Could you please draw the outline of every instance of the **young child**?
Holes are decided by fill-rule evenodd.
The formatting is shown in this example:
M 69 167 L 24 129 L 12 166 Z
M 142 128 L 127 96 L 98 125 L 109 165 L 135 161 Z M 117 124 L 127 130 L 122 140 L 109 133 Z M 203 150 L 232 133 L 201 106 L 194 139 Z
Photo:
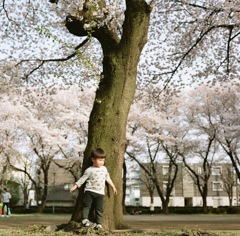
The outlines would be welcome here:
M 100 230 L 102 227 L 101 223 L 102 223 L 103 206 L 103 202 L 105 186 L 105 181 L 112 187 L 114 194 L 117 194 L 117 191 L 110 177 L 106 167 L 104 165 L 106 156 L 104 150 L 100 148 L 96 148 L 98 149 L 92 151 L 91 156 L 92 161 L 93 165 L 86 169 L 83 175 L 75 184 L 70 190 L 71 194 L 74 191 L 86 182 L 83 199 L 82 222 L 83 226 L 88 227 L 95 227 Z M 88 220 L 89 212 L 91 208 L 92 204 L 93 204 L 95 210 L 96 216 L 96 224 L 91 222 Z

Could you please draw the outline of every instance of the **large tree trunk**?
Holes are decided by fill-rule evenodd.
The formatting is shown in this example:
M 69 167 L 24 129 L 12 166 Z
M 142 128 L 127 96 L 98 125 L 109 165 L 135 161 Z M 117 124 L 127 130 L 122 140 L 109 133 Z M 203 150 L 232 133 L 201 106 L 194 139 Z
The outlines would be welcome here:
M 162 211 L 164 214 L 168 214 L 169 212 L 169 206 L 168 208 L 169 201 L 165 201 L 167 200 L 163 201 L 162 202 Z
M 92 35 L 98 39 L 101 44 L 103 51 L 103 75 L 96 93 L 95 99 L 89 122 L 88 137 L 88 143 L 84 154 L 83 171 L 92 164 L 89 157 L 92 150 L 98 147 L 103 148 L 106 152 L 107 156 L 106 161 L 106 165 L 109 171 L 110 175 L 118 190 L 118 195 L 114 196 L 111 190 L 106 194 L 104 202 L 104 227 L 111 229 L 124 227 L 122 208 L 122 170 L 126 140 L 126 124 L 130 106 L 134 98 L 136 82 L 137 67 L 142 49 L 146 42 L 150 15 L 150 10 L 148 5 L 142 0 L 128 0 L 125 14 L 125 18 L 121 40 L 119 39 L 105 28 L 97 29 Z M 70 32 L 80 36 L 82 32 L 78 32 L 78 28 L 82 25 L 75 19 L 71 17 L 71 21 L 67 20 L 67 26 Z M 81 214 L 80 210 L 81 206 L 81 196 L 82 192 L 80 191 L 75 210 L 72 216 L 72 220 L 79 221 Z
M 205 196 L 203 199 L 203 205 L 202 210 L 203 208 L 203 213 L 206 214 L 208 213 L 207 198 Z

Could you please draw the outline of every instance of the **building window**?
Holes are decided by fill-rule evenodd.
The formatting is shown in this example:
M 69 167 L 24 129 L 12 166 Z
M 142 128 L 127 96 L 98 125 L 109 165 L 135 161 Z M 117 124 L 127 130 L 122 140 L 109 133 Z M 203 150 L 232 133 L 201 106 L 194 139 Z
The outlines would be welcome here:
M 162 171 L 163 175 L 167 175 L 169 172 L 169 166 L 162 166 Z
M 213 191 L 222 191 L 223 190 L 222 185 L 222 183 L 220 182 L 214 182 L 212 183 Z
M 212 167 L 212 175 L 221 175 L 222 171 L 222 168 L 219 166 L 215 166 L 217 167 Z
M 197 167 L 197 172 L 200 176 L 202 173 L 202 168 L 201 167 Z

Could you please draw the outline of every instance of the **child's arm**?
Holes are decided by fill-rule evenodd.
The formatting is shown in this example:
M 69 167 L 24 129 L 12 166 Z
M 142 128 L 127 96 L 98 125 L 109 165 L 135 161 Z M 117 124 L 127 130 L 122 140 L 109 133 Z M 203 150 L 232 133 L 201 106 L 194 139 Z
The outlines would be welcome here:
M 77 189 L 78 187 L 78 185 L 76 184 L 70 189 L 70 193 L 71 193 Z
M 78 188 L 80 188 L 83 183 L 87 180 L 89 176 L 89 173 L 88 168 L 84 173 L 82 177 L 78 180 L 70 190 L 70 194 L 71 193 L 77 189 Z
M 108 179 L 107 182 L 112 188 L 115 195 L 116 193 L 117 195 L 117 190 L 111 179 Z

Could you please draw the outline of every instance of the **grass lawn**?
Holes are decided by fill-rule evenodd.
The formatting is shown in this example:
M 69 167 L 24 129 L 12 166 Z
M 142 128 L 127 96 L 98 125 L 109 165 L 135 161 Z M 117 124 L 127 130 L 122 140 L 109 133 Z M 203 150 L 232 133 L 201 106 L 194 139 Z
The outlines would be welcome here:
M 8 218 L 6 217 L 0 217 L 0 236 L 50 236 L 67 236 L 86 235 L 90 236 L 103 235 L 132 236 L 194 236 L 240 236 L 240 231 L 225 231 L 220 232 L 208 231 L 208 232 L 198 229 L 160 230 L 152 230 L 143 231 L 139 232 L 130 230 L 117 230 L 112 232 L 106 231 L 99 231 L 92 229 L 80 229 L 76 230 L 76 233 L 59 231 L 55 231 L 56 226 L 66 223 L 70 220 L 70 215 L 66 214 L 27 214 L 23 215 L 18 214 L 12 215 Z

